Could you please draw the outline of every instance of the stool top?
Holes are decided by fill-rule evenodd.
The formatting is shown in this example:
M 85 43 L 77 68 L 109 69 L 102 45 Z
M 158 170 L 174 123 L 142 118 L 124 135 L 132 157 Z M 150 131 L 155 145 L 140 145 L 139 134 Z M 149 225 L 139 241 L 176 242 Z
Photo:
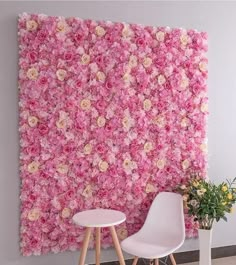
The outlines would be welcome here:
M 107 227 L 120 224 L 126 220 L 126 218 L 125 214 L 119 211 L 108 209 L 91 209 L 93 210 L 88 210 L 80 212 L 76 214 L 72 218 L 75 224 L 86 227 Z

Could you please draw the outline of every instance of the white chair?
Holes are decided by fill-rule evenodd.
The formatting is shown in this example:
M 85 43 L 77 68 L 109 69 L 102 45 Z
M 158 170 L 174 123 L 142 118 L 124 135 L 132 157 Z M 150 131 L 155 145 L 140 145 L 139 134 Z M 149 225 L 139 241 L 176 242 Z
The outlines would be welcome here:
M 176 264 L 174 257 L 172 253 L 180 247 L 183 243 L 185 239 L 185 229 L 183 207 L 183 203 L 182 196 L 178 194 L 170 192 L 160 192 L 153 201 L 144 224 L 140 230 L 136 233 L 127 238 L 121 242 L 121 246 L 124 251 L 135 256 L 133 263 L 133 265 L 136 265 L 139 257 L 148 259 L 155 260 L 155 265 L 159 265 L 159 258 L 165 257 L 169 255 L 173 265 L 177 265 Z

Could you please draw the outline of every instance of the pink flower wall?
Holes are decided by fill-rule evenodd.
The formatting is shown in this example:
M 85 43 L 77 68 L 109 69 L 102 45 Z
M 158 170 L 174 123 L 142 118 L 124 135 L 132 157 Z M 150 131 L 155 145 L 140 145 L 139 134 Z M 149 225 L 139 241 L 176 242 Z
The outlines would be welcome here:
M 72 217 L 76 212 L 93 208 L 110 208 L 123 211 L 127 216 L 127 222 L 117 227 L 118 237 L 122 239 L 138 230 L 142 225 L 154 196 L 161 191 L 174 189 L 177 184 L 185 182 L 192 170 L 206 174 L 206 126 L 207 104 L 206 86 L 207 72 L 206 46 L 207 37 L 205 33 L 194 30 L 175 29 L 128 24 L 38 15 L 23 14 L 20 16 L 18 25 L 19 35 L 20 140 L 21 210 L 21 248 L 23 255 L 37 255 L 46 253 L 80 249 L 83 236 L 83 229 L 72 224 Z M 196 230 L 191 220 L 186 217 L 186 227 L 188 236 L 195 236 Z M 111 246 L 111 239 L 108 231 L 103 229 L 102 239 L 103 247 Z M 92 240 L 89 247 L 93 247 Z

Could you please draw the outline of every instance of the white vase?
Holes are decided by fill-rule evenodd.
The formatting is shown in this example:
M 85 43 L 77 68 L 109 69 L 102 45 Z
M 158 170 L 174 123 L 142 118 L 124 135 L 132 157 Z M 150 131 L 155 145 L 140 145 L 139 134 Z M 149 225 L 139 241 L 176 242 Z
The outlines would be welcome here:
M 198 232 L 199 238 L 199 242 L 200 260 L 199 265 L 211 265 L 211 252 L 212 234 L 212 229 L 210 230 L 199 229 Z

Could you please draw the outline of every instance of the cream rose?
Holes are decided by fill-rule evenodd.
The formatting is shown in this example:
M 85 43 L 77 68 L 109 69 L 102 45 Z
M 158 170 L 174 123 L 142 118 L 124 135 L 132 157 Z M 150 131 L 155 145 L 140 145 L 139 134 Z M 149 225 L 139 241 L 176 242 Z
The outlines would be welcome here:
M 28 20 L 26 23 L 26 29 L 29 31 L 35 31 L 38 27 L 38 23 L 34 20 Z
M 188 44 L 189 38 L 187 34 L 182 34 L 180 37 L 180 41 L 182 45 L 186 46 Z
M 27 77 L 32 80 L 36 80 L 38 77 L 38 70 L 35 68 L 31 68 L 29 69 L 28 69 L 27 73 Z
M 29 116 L 28 119 L 28 123 L 30 127 L 34 127 L 37 126 L 38 122 L 38 118 L 34 116 Z
M 153 120 L 153 123 L 159 127 L 159 128 L 163 128 L 165 125 L 165 117 L 161 115 L 156 116 Z
M 205 103 L 202 103 L 200 108 L 201 112 L 206 113 L 204 112 L 208 112 L 208 104 L 204 102 Z
M 189 168 L 190 164 L 190 163 L 188 159 L 184 159 L 186 160 L 182 161 L 182 166 L 183 170 L 185 170 Z
M 35 209 L 31 209 L 28 213 L 28 216 L 27 216 L 30 221 L 37 221 L 39 219 L 40 215 L 40 210 L 37 208 L 33 208 Z
M 97 123 L 98 127 L 104 127 L 106 122 L 106 120 L 103 116 L 99 116 L 97 120 Z
M 146 142 L 144 145 L 144 151 L 147 153 L 153 150 L 153 146 L 152 142 Z
M 128 233 L 127 229 L 123 228 L 118 228 L 117 231 L 117 235 L 120 240 L 124 240 L 126 237 L 127 239 Z
M 89 142 L 89 144 L 87 144 L 84 146 L 83 153 L 87 155 L 91 153 L 92 151 L 92 146 Z
M 82 194 L 85 198 L 88 198 L 92 196 L 92 187 L 89 183 L 84 190 Z
M 32 173 L 36 173 L 39 169 L 40 164 L 38 163 L 40 162 L 34 161 L 29 164 L 28 165 L 28 172 Z
M 95 29 L 96 35 L 100 37 L 103 37 L 106 33 L 105 29 L 103 27 L 99 26 L 98 25 Z
M 158 161 L 157 159 L 156 165 L 160 170 L 164 168 L 166 163 L 165 159 L 159 159 Z
M 152 105 L 152 104 L 151 100 L 147 99 L 146 98 L 143 102 L 143 108 L 145 111 L 149 111 L 151 109 Z
M 125 38 L 127 38 L 131 36 L 131 31 L 128 25 L 125 25 L 122 31 L 122 36 Z
M 60 32 L 65 33 L 67 31 L 68 27 L 67 23 L 64 21 L 62 20 L 58 22 L 57 25 L 57 31 Z
M 69 218 L 71 214 L 71 209 L 66 207 L 66 208 L 63 209 L 61 213 L 62 218 Z
M 90 63 L 90 55 L 86 54 L 83 54 L 81 58 L 81 63 L 84 65 L 86 65 Z
M 184 117 L 181 121 L 181 127 L 187 127 L 189 123 L 189 122 L 188 118 Z
M 57 165 L 57 172 L 61 174 L 67 174 L 69 170 L 69 166 L 65 164 L 61 164 Z
M 129 59 L 129 67 L 134 68 L 132 67 L 136 67 L 138 63 L 137 58 L 136 56 L 132 55 L 131 55 Z
M 80 106 L 82 110 L 90 110 L 91 106 L 91 101 L 88 99 L 84 99 L 80 102 Z
M 58 79 L 58 80 L 63 81 L 64 81 L 65 78 L 67 74 L 66 70 L 62 69 L 58 69 L 56 73 L 56 75 Z
M 201 61 L 199 64 L 199 67 L 200 71 L 205 72 L 207 71 L 207 63 L 205 61 Z
M 99 165 L 99 170 L 102 172 L 106 172 L 109 166 L 109 165 L 106 161 L 102 160 L 100 161 L 98 167 Z
M 189 85 L 189 79 L 185 76 L 184 76 L 181 81 L 180 86 L 182 89 L 186 89 Z
M 165 33 L 162 31 L 158 31 L 156 34 L 156 39 L 161 42 L 163 42 L 165 37 Z
M 155 192 L 155 186 L 154 188 L 153 184 L 149 183 L 146 185 L 145 191 L 146 193 L 150 193 Z
M 106 76 L 103 72 L 99 71 L 98 71 L 96 75 L 97 79 L 101 82 L 104 82 L 106 77 Z
M 165 76 L 161 74 L 160 74 L 157 79 L 158 80 L 158 84 L 161 85 L 165 84 L 166 80 Z
M 152 63 L 152 59 L 148 57 L 145 57 L 143 61 L 143 66 L 146 68 L 150 67 Z

